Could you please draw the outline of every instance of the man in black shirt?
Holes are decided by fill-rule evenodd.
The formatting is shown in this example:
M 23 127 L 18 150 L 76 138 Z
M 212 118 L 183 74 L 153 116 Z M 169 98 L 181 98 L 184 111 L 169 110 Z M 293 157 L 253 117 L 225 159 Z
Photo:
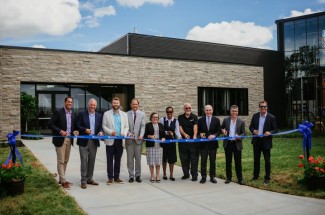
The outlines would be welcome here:
M 183 175 L 182 179 L 184 180 L 189 178 L 190 172 L 192 176 L 192 181 L 197 181 L 198 172 L 198 168 L 199 152 L 198 143 L 192 142 L 182 142 L 178 144 L 179 148 L 179 153 L 183 171 Z M 183 139 L 197 139 L 197 133 L 198 129 L 197 125 L 198 123 L 198 119 L 197 115 L 193 114 L 191 104 L 185 102 L 184 107 L 184 114 L 178 116 L 179 125 L 181 134 Z

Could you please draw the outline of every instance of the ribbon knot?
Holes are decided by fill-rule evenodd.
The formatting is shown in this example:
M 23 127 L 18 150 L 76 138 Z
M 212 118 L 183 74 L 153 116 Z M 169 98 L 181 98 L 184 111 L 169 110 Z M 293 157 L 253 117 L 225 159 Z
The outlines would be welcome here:
M 312 137 L 312 133 L 311 129 L 313 126 L 313 124 L 307 121 L 303 122 L 303 124 L 299 124 L 299 131 L 303 136 L 303 148 L 306 149 L 307 145 L 309 149 L 311 149 L 312 141 L 311 143 Z

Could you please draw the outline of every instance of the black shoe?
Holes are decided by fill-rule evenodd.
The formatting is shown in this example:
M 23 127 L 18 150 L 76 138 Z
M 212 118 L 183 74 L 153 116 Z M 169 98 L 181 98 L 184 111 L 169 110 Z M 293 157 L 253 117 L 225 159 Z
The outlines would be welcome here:
M 136 182 L 141 183 L 142 181 L 139 175 L 137 178 L 136 176 Z
M 175 181 L 175 178 L 174 177 L 170 177 L 171 182 L 172 181 Z
M 228 184 L 232 181 L 227 179 L 225 182 L 225 184 Z
M 211 177 L 213 178 L 210 178 L 210 182 L 214 183 L 215 185 L 217 183 L 217 179 L 215 177 Z
M 129 183 L 133 183 L 134 182 L 134 178 L 130 178 L 129 181 Z
M 167 176 L 163 176 L 163 179 L 166 180 L 168 179 Z
M 206 178 L 202 178 L 200 181 L 201 184 L 204 184 L 206 182 Z
M 183 180 L 187 180 L 186 179 L 190 178 L 187 174 L 187 177 L 185 174 L 184 177 L 183 175 L 181 179 Z
M 263 183 L 265 185 L 269 185 L 269 179 L 265 179 Z
M 192 179 L 190 179 L 194 182 L 197 181 L 197 177 L 192 177 Z
M 258 180 L 258 177 L 254 177 L 256 176 L 252 177 L 251 181 L 255 181 Z
M 242 180 L 238 182 L 240 185 L 245 185 L 244 181 Z

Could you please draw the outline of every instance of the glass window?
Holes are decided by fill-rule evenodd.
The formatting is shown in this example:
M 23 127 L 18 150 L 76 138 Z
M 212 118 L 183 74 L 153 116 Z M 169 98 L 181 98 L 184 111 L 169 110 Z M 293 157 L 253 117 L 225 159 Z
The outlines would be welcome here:
M 213 115 L 229 115 L 229 112 L 231 105 L 235 105 L 239 106 L 239 115 L 248 115 L 248 88 L 222 88 L 202 87 L 198 87 L 198 112 L 199 116 L 204 115 L 204 106 L 208 104 L 213 105 Z
M 21 84 L 21 92 L 26 92 L 28 94 L 33 96 L 34 98 L 35 96 L 35 84 Z
M 79 87 L 74 85 L 74 86 L 71 87 L 71 96 L 74 100 L 74 107 L 75 113 L 77 113 L 81 111 L 85 110 L 86 106 L 85 97 L 85 90 L 84 85 L 80 86 Z
M 325 16 L 320 16 L 319 19 L 319 35 L 320 39 L 319 44 L 320 48 L 325 48 Z
M 294 49 L 294 22 L 287 22 L 285 23 L 284 24 L 284 47 L 285 51 L 293 51 Z
M 310 18 L 306 20 L 307 24 L 307 45 L 311 47 L 318 47 L 318 31 L 317 22 L 317 18 Z
M 298 50 L 299 50 L 300 47 L 306 46 L 306 21 L 304 20 L 297 20 L 299 21 L 295 21 L 295 49 Z
M 64 85 L 47 84 L 46 84 L 37 84 L 37 90 L 40 91 L 69 91 L 69 87 Z

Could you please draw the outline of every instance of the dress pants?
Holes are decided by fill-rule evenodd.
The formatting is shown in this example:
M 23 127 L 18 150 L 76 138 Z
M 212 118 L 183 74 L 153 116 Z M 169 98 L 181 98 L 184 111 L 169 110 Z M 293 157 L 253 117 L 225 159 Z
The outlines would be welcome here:
M 178 144 L 181 163 L 184 176 L 188 176 L 189 178 L 189 173 L 191 173 L 193 179 L 194 176 L 194 178 L 198 176 L 198 168 L 199 154 L 198 143 L 184 142 L 179 142 Z
M 142 144 L 137 144 L 135 140 L 128 140 L 128 143 L 126 143 L 127 162 L 127 167 L 129 174 L 129 178 L 132 178 L 141 177 L 141 160 Z
M 239 182 L 242 181 L 242 173 L 241 154 L 242 154 L 241 150 L 238 150 L 236 146 L 236 141 L 228 141 L 227 145 L 225 149 L 226 167 L 226 176 L 228 180 L 231 180 L 232 178 L 232 158 L 234 154 L 235 167 L 236 173 L 237 178 Z
M 254 177 L 257 178 L 259 177 L 260 169 L 260 161 L 261 153 L 263 153 L 263 155 L 265 163 L 265 175 L 264 179 L 270 180 L 271 165 L 270 158 L 270 149 L 266 149 L 263 143 L 263 139 L 261 138 L 259 138 L 257 143 L 253 144 L 254 158 Z
M 65 138 L 64 141 L 63 145 L 60 147 L 56 147 L 57 161 L 57 169 L 59 176 L 59 181 L 62 183 L 66 182 L 65 174 L 70 155 L 71 147 L 71 139 L 69 138 Z
M 202 178 L 206 178 L 207 176 L 207 160 L 209 156 L 210 167 L 209 174 L 210 178 L 212 178 L 216 176 L 216 157 L 217 149 L 213 149 L 210 145 L 210 142 L 199 143 L 202 144 L 204 144 L 200 146 L 201 164 L 201 174 Z
M 114 139 L 114 143 L 112 146 L 106 145 L 107 166 L 108 179 L 118 179 L 119 177 L 120 171 L 120 167 L 121 159 L 123 151 L 122 140 L 120 139 L 116 139 L 115 141 Z
M 89 140 L 86 146 L 79 146 L 79 150 L 81 163 L 81 183 L 87 183 L 85 182 L 90 181 L 93 179 L 93 175 L 95 163 L 96 155 L 97 151 L 97 147 L 96 143 L 92 140 Z

